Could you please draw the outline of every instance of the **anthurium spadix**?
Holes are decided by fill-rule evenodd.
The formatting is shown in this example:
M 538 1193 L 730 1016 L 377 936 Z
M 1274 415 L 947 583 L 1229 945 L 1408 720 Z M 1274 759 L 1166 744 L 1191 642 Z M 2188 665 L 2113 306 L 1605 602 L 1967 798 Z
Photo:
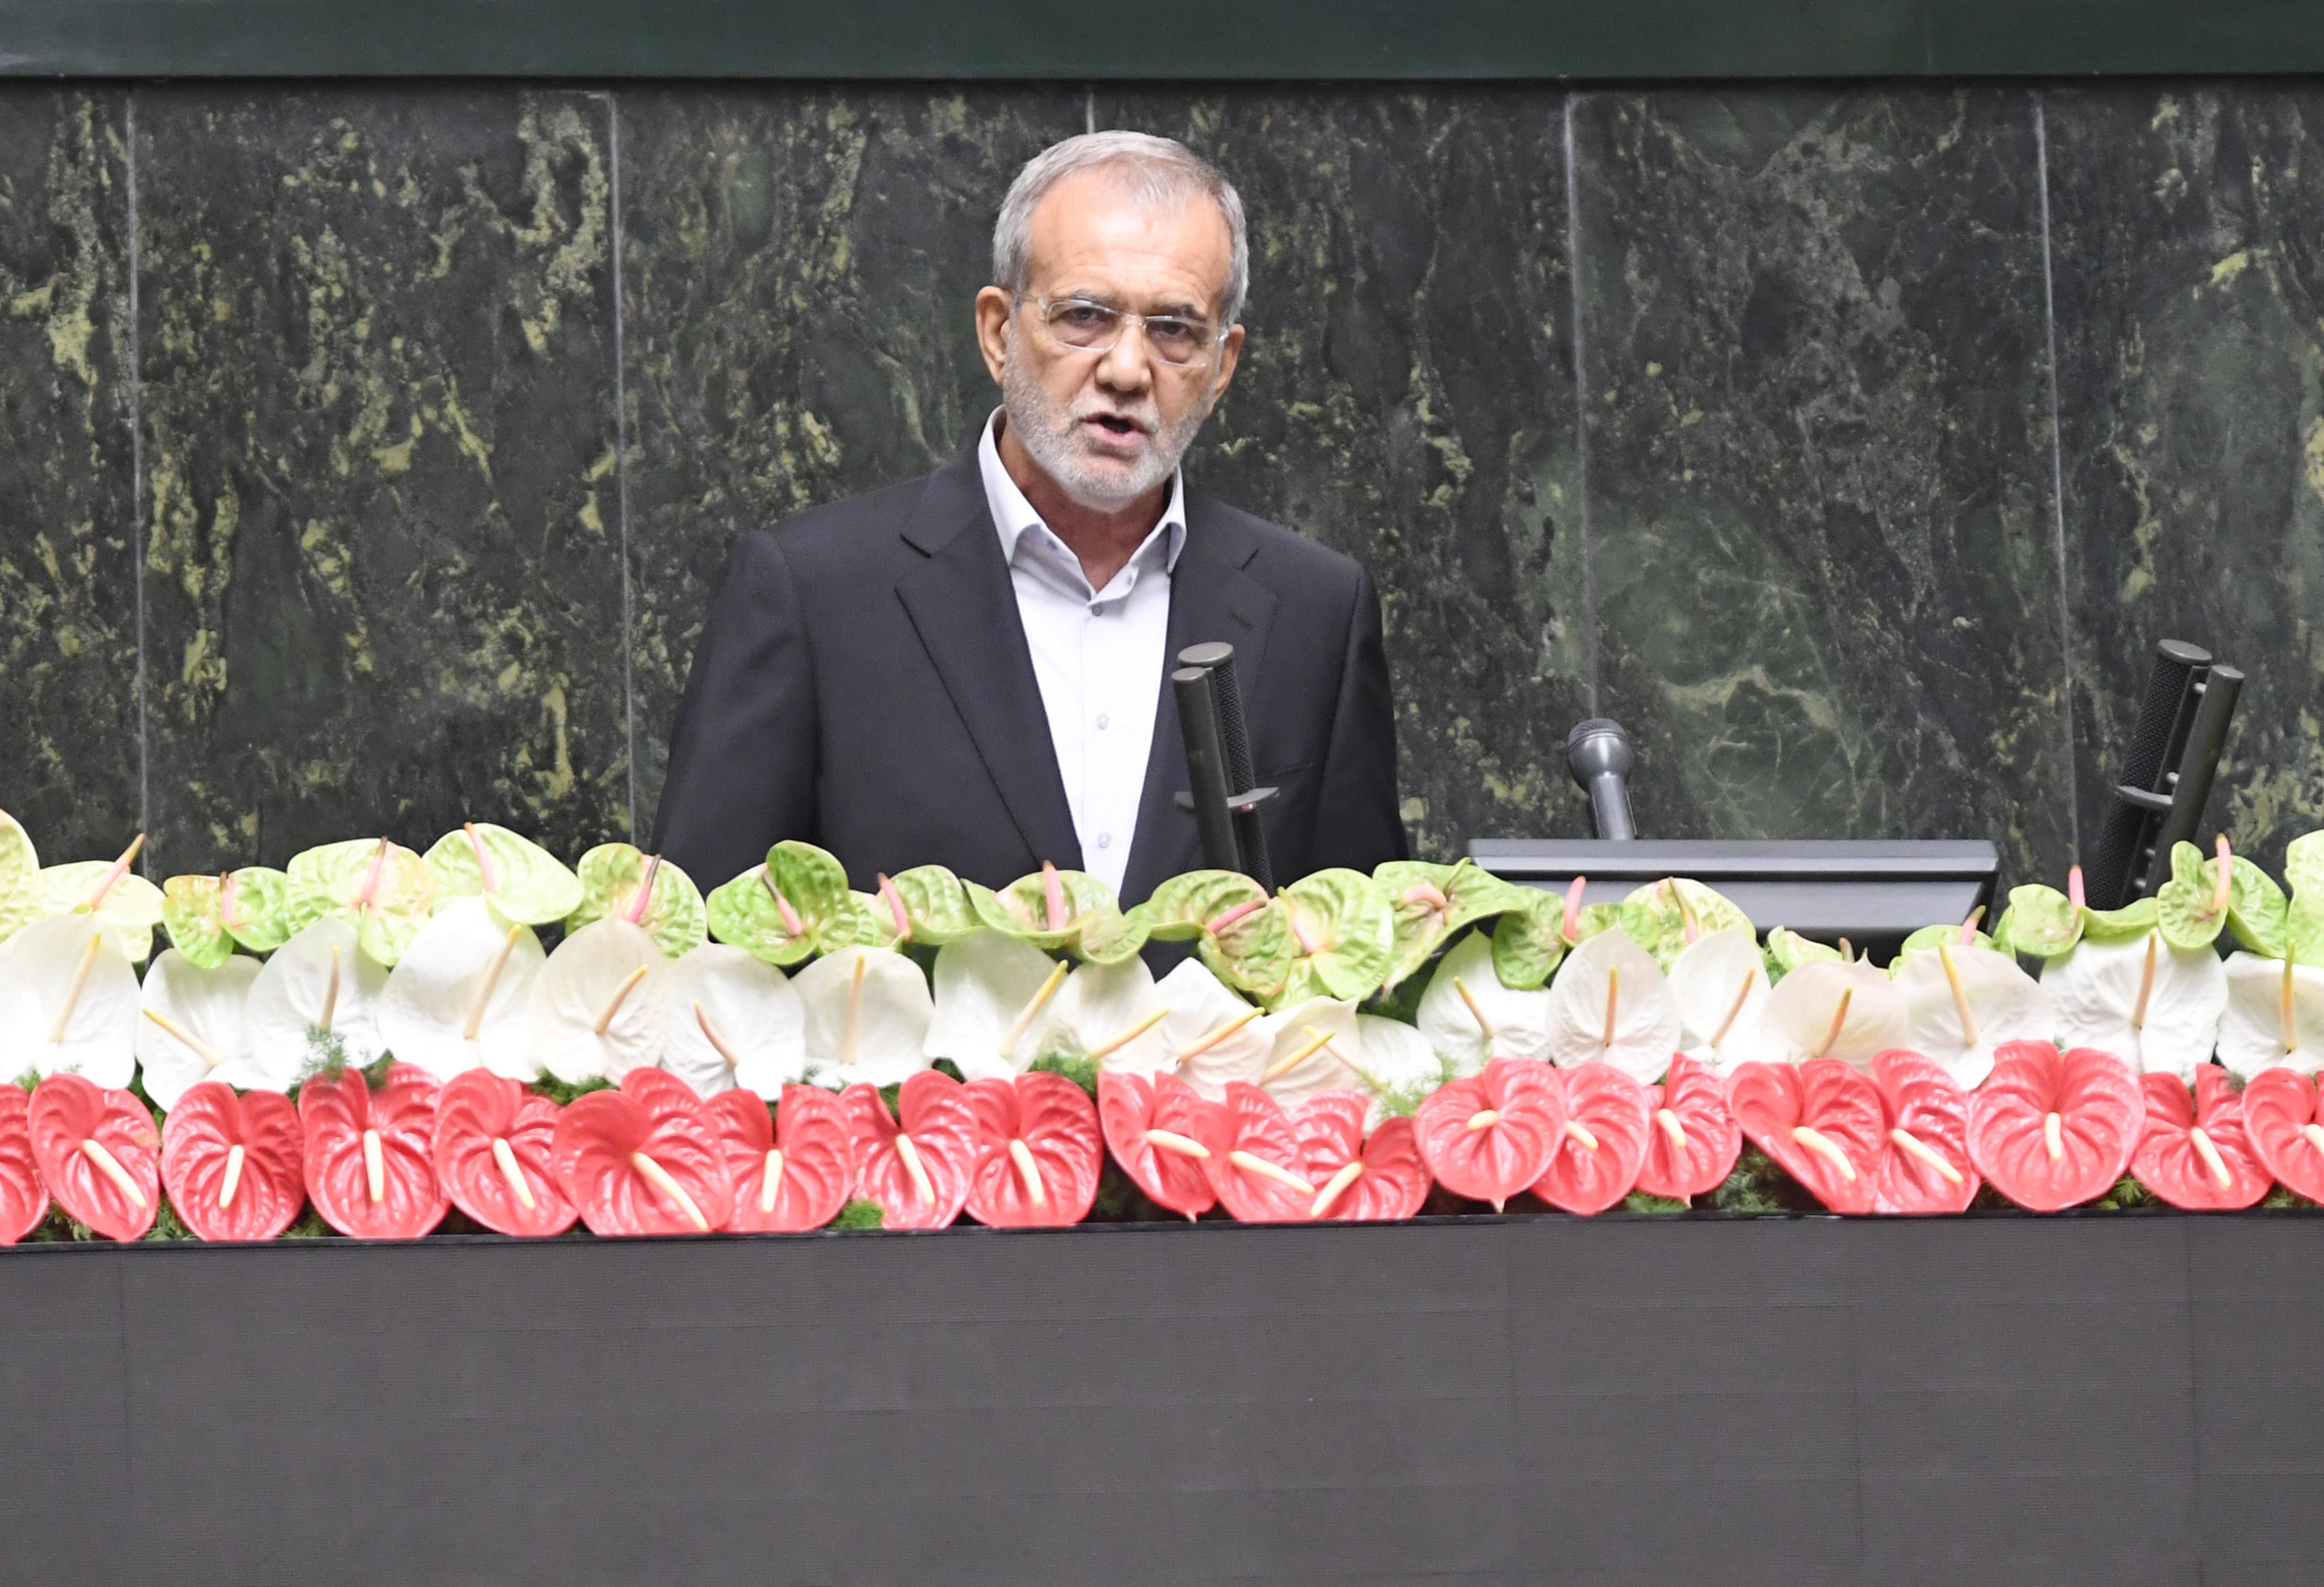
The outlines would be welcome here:
M 361 947 L 357 927 L 343 915 L 333 913 L 302 928 L 270 957 L 253 982 L 245 1009 L 249 1066 L 263 1081 L 259 1088 L 288 1092 L 301 1077 L 335 1062 L 363 1068 L 375 1062 L 384 1051 L 378 1027 L 378 1010 L 389 971 Z
M 2114 1054 L 2139 1072 L 2168 1072 L 2190 1084 L 2197 1066 L 2210 1060 L 2229 996 L 2226 967 L 2211 947 L 2172 947 L 2159 928 L 2124 942 L 2080 941 L 2071 950 L 2043 961 L 2040 983 L 2055 1010 L 2055 1038 L 2068 1047 L 2089 1047 Z
M 892 918 L 888 932 L 879 933 L 865 900 L 851 891 L 845 872 L 834 856 L 814 845 L 787 839 L 770 848 L 765 862 L 714 890 L 707 901 L 708 930 L 720 942 L 742 948 L 770 965 L 789 966 L 813 955 L 894 934 Z M 882 899 L 882 914 L 892 913 L 892 903 Z
M 1392 953 L 1383 985 L 1392 989 L 1419 968 L 1461 929 L 1511 910 L 1530 909 L 1535 890 L 1502 880 L 1465 858 L 1452 866 L 1413 861 L 1389 861 L 1376 869 L 1372 877 L 1389 900 L 1392 920 Z
M 453 899 L 413 937 L 389 977 L 380 1008 L 380 1029 L 384 1047 L 397 1057 L 444 1080 L 477 1066 L 511 1078 L 530 1078 L 540 1072 L 531 1054 L 530 993 L 546 958 L 535 932 L 500 913 L 486 895 L 472 894 Z
M 2264 1070 L 2282 1066 L 2307 1075 L 2324 1070 L 2324 968 L 2286 958 L 2276 961 L 2251 952 L 2237 952 L 2224 963 L 2228 996 L 2218 1026 L 2217 1056 L 2220 1065 L 2246 1081 Z
M 285 872 L 262 867 L 247 867 L 219 875 L 184 875 L 170 878 L 163 886 L 162 923 L 178 952 L 197 968 L 214 968 L 226 961 L 238 946 L 255 954 L 269 954 L 286 941 L 292 929 L 289 878 Z
M 1904 953 L 1893 981 L 1906 1001 L 1910 1047 L 1941 1066 L 1965 1089 L 1976 1089 L 1992 1071 L 2000 1044 L 2019 1040 L 2052 1041 L 2057 1033 L 2057 1018 L 2043 987 L 2024 973 L 2014 957 L 1972 942 L 1944 942 Z
M 163 900 L 161 890 L 131 870 L 145 842 L 141 834 L 116 860 L 72 863 L 44 867 L 37 876 L 37 913 L 42 916 L 76 915 L 94 920 L 106 934 L 113 946 L 131 964 L 143 964 L 152 952 L 152 928 L 161 922 Z
M 967 882 L 964 887 L 978 918 L 986 927 L 1050 952 L 1069 951 L 1088 963 L 1119 963 L 1137 954 L 1148 938 L 1148 917 L 1124 915 L 1107 884 L 1081 872 L 1065 871 L 1046 863 L 1041 870 L 997 890 Z
M 1275 1050 L 1273 1020 L 1231 991 L 1200 960 L 1188 958 L 1172 969 L 1155 988 L 1167 1010 L 1159 1029 L 1161 1044 L 1134 1043 L 1104 1062 L 1117 1072 L 1147 1072 L 1138 1066 L 1151 1057 L 1153 1073 L 1172 1075 L 1192 1085 L 1206 1101 L 1223 1102 L 1229 1083 L 1259 1084 Z
M 108 1091 L 125 1088 L 133 1076 L 139 995 L 135 973 L 116 945 L 116 936 L 88 914 L 69 914 L 40 920 L 16 933 L 0 951 L 0 1065 L 14 1075 L 78 1074 Z
M 680 958 L 669 968 L 669 1026 L 662 1066 L 688 1082 L 699 1095 L 707 1096 L 739 1086 L 771 1102 L 780 1096 L 784 1086 L 799 1081 L 806 1072 L 805 1004 L 782 971 L 733 946 L 708 943 Z
M 807 1082 L 835 1090 L 859 1084 L 882 1087 L 928 1067 L 926 1046 L 934 1010 L 927 981 L 916 963 L 895 950 L 854 945 L 818 959 L 792 979 L 806 1010 Z
M 1568 955 L 1550 990 L 1546 1045 L 1542 1055 L 1563 1067 L 1590 1062 L 1606 1062 L 1645 1084 L 1660 1080 L 1679 1048 L 1683 1026 L 1678 1001 L 1659 964 L 1624 930 L 1613 928 L 1587 938 Z
M 1625 925 L 1667 972 L 1681 953 L 1708 935 L 1738 928 L 1757 938 L 1750 921 L 1739 907 L 1707 885 L 1689 879 L 1672 877 L 1641 886 L 1623 900 Z M 1643 916 L 1646 929 L 1638 929 Z
M 959 878 L 946 867 L 931 863 L 879 878 L 874 893 L 867 900 L 887 946 L 912 945 L 938 947 L 964 938 L 983 927 Z
M 582 900 L 565 921 L 569 933 L 604 918 L 614 918 L 640 927 L 654 938 L 665 956 L 675 960 L 706 939 L 705 902 L 697 888 L 683 870 L 656 855 L 647 855 L 627 843 L 601 844 L 584 854 L 576 871 L 582 886 Z
M 1475 1075 L 1494 1056 L 1541 1058 L 1549 1052 L 1552 992 L 1547 990 L 1512 990 L 1502 983 L 1497 970 L 1493 939 L 1473 931 L 1457 942 L 1438 964 L 1417 1005 L 1415 1022 L 1425 1042 L 1452 1062 L 1456 1077 Z
M 1117 964 L 1085 964 L 1074 969 L 1058 992 L 1040 1043 L 1042 1050 L 1063 1049 L 1116 1071 L 1152 1074 L 1165 1067 L 1172 1055 L 1168 1038 L 1162 1029 L 1170 1009 L 1144 960 L 1135 956 Z
M 1704 933 L 1675 955 L 1667 975 L 1682 1017 L 1682 1049 L 1690 1058 L 1722 1076 L 1736 1065 L 1766 1057 L 1759 1022 L 1772 989 L 1763 955 L 1748 922 Z
M 924 1044 L 927 1058 L 950 1060 L 966 1079 L 1010 1078 L 1028 1069 L 1038 1055 L 1058 999 L 1072 972 L 1069 964 L 1026 941 L 987 928 L 939 948 L 935 960 L 933 1009 Z
M 567 1084 L 604 1078 L 619 1084 L 632 1069 L 657 1066 L 664 1049 L 669 1021 L 669 964 L 656 937 L 640 925 L 617 917 L 601 918 L 569 934 L 534 977 L 529 1005 L 531 1075 L 515 1074 L 509 1078 L 530 1079 L 543 1071 Z
M 1390 1088 L 1363 1064 L 1358 1013 L 1352 1001 L 1316 997 L 1279 1010 L 1274 1023 L 1274 1046 L 1258 1084 L 1285 1110 L 1296 1109 L 1325 1091 L 1344 1090 L 1368 1096 L 1383 1094 Z
M 158 955 L 143 979 L 134 1045 L 145 1093 L 164 1112 L 176 1108 L 179 1099 L 198 1083 L 214 1079 L 242 1090 L 276 1089 L 252 1062 L 246 1023 L 247 1000 L 263 967 L 260 961 L 247 955 L 232 955 L 216 966 L 202 967 L 173 948 Z
M 417 853 L 383 837 L 325 844 L 294 856 L 289 867 L 290 912 L 294 926 L 301 927 L 324 918 L 338 918 L 352 924 L 363 954 L 392 969 L 408 942 L 433 914 L 434 880 L 426 862 Z
M 21 825 L 5 811 L 0 811 L 0 945 L 39 915 L 37 881 L 40 867 L 35 844 Z
M 545 850 L 513 831 L 493 824 L 472 822 L 441 838 L 424 857 L 433 878 L 438 911 L 454 900 L 481 896 L 506 923 L 536 927 L 563 920 L 581 905 L 583 889 L 577 876 Z
M 1877 1053 L 1907 1046 L 1911 1017 L 1904 994 L 1886 973 L 1865 962 L 1833 959 L 1802 963 L 1777 982 L 1761 1013 L 1760 1029 L 1766 1061 L 1801 1063 L 1815 1058 L 1835 1058 L 1866 1070 Z

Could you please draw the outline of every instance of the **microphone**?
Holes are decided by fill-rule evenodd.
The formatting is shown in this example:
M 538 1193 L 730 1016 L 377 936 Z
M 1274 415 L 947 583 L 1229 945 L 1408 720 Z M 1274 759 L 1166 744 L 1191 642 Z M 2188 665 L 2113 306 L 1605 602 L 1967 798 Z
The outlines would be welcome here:
M 1568 766 L 1574 781 L 1589 794 L 1597 836 L 1609 840 L 1635 840 L 1637 833 L 1625 781 L 1636 761 L 1629 738 L 1618 724 L 1609 719 L 1595 718 L 1581 721 L 1571 730 L 1566 743 Z

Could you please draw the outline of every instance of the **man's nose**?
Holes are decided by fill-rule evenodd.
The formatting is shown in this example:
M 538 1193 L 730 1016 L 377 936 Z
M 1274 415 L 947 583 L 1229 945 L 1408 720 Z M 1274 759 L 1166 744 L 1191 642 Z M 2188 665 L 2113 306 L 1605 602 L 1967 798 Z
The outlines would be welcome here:
M 1141 322 L 1126 321 L 1115 344 L 1100 358 L 1095 374 L 1099 383 L 1108 390 L 1134 394 L 1142 393 L 1153 384 L 1152 355 Z

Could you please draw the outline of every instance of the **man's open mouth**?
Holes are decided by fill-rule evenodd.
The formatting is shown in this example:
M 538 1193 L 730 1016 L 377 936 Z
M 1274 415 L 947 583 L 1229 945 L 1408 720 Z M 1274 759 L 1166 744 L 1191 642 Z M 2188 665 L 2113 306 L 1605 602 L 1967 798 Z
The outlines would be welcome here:
M 1115 414 L 1095 414 L 1084 420 L 1108 435 L 1125 439 L 1143 434 L 1144 427 L 1130 417 Z

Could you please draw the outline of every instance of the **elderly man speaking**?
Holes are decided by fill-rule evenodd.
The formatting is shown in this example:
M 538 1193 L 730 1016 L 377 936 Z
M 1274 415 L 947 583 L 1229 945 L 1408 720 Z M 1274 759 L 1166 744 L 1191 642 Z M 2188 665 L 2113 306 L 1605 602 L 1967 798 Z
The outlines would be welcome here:
M 1223 640 L 1235 645 L 1258 781 L 1283 790 L 1266 819 L 1277 873 L 1286 880 L 1331 865 L 1367 870 L 1406 853 L 1395 790 L 1394 724 L 1377 592 L 1356 563 L 1296 534 L 1185 489 L 1178 460 L 1231 381 L 1243 344 L 1249 254 L 1242 202 L 1221 173 L 1173 141 L 1113 131 L 1065 140 L 1029 161 L 1008 192 L 993 235 L 993 281 L 974 301 L 978 342 L 1003 398 L 975 445 L 932 475 L 807 512 L 741 540 L 708 615 L 674 730 L 656 845 L 708 887 L 760 863 L 774 841 L 798 837 L 830 849 L 865 890 L 878 874 L 932 862 L 994 887 L 1050 863 L 1097 875 L 1131 905 L 1169 876 L 1203 864 L 1195 824 L 1173 798 L 1187 783 L 1167 660 L 1189 644 Z

